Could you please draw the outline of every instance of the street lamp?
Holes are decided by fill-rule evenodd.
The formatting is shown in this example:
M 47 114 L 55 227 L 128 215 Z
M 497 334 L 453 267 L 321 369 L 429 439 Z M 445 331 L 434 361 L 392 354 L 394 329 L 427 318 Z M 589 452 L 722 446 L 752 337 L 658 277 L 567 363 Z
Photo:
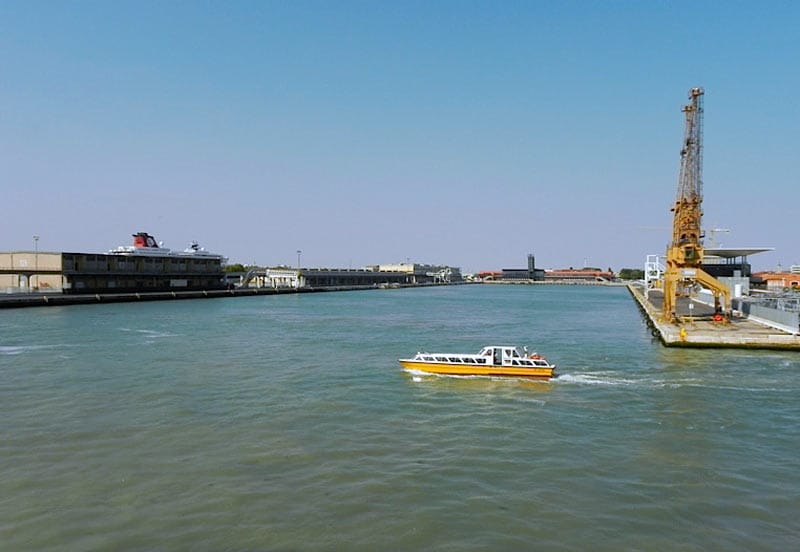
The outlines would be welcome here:
M 300 259 L 302 251 L 300 250 L 296 250 L 297 256 L 297 271 L 296 284 L 296 288 L 300 289 L 300 282 L 301 278 L 300 271 Z
M 36 286 L 32 288 L 38 290 L 39 275 L 38 277 L 38 242 L 40 237 L 38 235 L 34 235 L 33 237 L 35 249 L 35 264 L 36 282 Z

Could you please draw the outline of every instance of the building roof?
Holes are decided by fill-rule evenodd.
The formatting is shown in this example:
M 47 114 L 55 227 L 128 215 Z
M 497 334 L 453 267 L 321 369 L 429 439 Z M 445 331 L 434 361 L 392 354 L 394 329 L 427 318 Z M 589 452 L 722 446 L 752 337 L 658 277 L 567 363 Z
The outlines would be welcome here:
M 708 256 L 714 256 L 724 258 L 731 258 L 742 257 L 769 251 L 774 251 L 774 248 L 736 248 L 720 247 L 718 248 L 708 248 L 704 249 L 704 254 Z
M 788 272 L 763 271 L 754 273 L 753 275 L 761 278 L 765 280 L 777 280 L 781 279 L 800 280 L 800 274 L 796 274 Z

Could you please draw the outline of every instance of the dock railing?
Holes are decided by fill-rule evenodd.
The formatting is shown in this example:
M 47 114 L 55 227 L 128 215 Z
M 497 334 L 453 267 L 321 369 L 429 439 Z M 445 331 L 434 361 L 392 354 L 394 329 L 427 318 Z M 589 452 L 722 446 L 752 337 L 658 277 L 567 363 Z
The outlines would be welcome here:
M 734 308 L 740 311 L 754 321 L 800 336 L 800 304 L 797 299 L 789 300 L 789 302 L 781 301 L 782 298 L 776 298 L 763 301 L 755 302 L 739 299 L 734 301 Z

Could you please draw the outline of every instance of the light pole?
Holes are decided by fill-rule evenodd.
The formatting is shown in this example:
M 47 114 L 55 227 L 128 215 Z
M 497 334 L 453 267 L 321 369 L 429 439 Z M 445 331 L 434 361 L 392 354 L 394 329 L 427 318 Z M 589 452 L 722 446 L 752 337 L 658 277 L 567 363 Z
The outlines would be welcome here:
M 297 271 L 296 288 L 298 288 L 299 290 L 300 284 L 301 275 L 300 272 L 300 259 L 302 251 L 300 250 L 296 250 L 297 256 Z
M 39 279 L 38 272 L 38 242 L 40 237 L 38 235 L 34 235 L 33 237 L 35 249 L 35 266 L 36 280 L 36 284 L 35 288 L 31 283 L 31 287 L 38 290 L 38 283 Z

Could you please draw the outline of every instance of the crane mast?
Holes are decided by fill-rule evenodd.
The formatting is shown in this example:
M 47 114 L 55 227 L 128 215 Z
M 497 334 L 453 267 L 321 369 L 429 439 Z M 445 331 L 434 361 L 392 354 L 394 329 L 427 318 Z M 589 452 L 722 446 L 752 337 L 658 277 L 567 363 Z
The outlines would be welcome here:
M 674 322 L 678 319 L 676 309 L 678 295 L 692 296 L 698 286 L 708 288 L 715 296 L 715 311 L 719 313 L 730 310 L 730 292 L 727 287 L 701 269 L 704 252 L 702 238 L 702 154 L 703 88 L 696 87 L 689 90 L 690 103 L 684 106 L 682 110 L 685 115 L 685 129 L 677 193 L 673 209 L 673 231 L 672 240 L 667 249 L 666 270 L 664 274 L 664 297 L 662 315 L 662 319 Z
M 672 210 L 674 214 L 672 247 L 680 247 L 683 252 L 685 264 L 698 266 L 702 257 L 701 233 L 702 211 L 702 128 L 703 108 L 702 99 L 704 92 L 702 88 L 692 88 L 689 93 L 691 103 L 683 107 L 686 121 L 683 147 L 681 151 L 681 163 L 676 201 Z

